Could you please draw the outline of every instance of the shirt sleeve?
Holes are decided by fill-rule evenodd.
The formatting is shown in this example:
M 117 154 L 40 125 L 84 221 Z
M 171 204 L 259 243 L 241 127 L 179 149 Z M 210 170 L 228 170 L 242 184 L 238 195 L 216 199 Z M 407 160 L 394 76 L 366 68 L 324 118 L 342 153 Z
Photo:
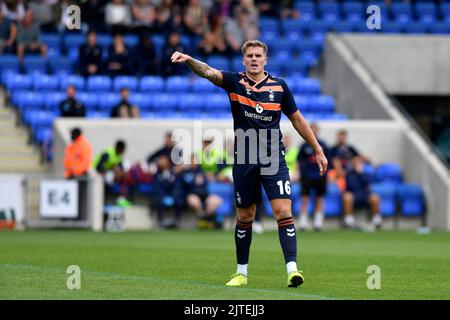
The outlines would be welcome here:
M 224 90 L 228 92 L 233 91 L 238 81 L 238 74 L 234 72 L 226 71 L 221 70 L 220 72 L 222 73 L 223 79 L 222 85 L 220 87 L 224 89 Z
M 288 116 L 297 111 L 298 109 L 297 107 L 291 91 L 285 81 L 282 80 L 281 84 L 283 89 L 283 95 L 281 103 L 281 109 L 283 113 L 287 116 Z

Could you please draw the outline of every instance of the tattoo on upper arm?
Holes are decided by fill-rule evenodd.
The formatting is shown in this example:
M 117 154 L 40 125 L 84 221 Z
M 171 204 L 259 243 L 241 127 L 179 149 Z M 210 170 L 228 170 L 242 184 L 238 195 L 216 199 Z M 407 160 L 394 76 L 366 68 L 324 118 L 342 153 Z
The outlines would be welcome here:
M 210 66 L 203 62 L 199 61 L 195 59 L 190 60 L 192 61 L 187 62 L 187 64 L 192 71 L 201 77 L 208 79 L 208 80 L 217 85 L 220 85 L 221 83 L 220 79 L 218 75 L 218 71 L 210 67 Z

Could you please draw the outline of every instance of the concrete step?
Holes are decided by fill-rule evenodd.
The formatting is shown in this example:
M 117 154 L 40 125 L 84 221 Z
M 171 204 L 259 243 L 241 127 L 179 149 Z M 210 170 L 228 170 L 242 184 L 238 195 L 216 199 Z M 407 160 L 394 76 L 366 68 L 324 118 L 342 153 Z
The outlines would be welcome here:
M 4 156 L 17 155 L 26 155 L 24 154 L 33 155 L 38 155 L 38 149 L 33 145 L 19 144 L 13 145 L 9 145 L 5 144 L 7 145 L 0 145 L 1 149 L 0 153 L 6 155 Z
M 5 146 L 27 145 L 29 138 L 29 136 L 27 132 L 21 131 L 10 131 L 6 132 L 0 133 L 0 147 Z

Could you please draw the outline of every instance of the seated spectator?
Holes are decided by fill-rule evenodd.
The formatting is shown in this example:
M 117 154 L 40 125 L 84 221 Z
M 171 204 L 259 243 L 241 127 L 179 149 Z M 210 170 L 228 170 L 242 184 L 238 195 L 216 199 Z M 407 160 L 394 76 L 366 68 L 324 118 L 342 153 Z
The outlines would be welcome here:
M 128 100 L 129 94 L 129 89 L 127 88 L 123 88 L 120 90 L 121 100 L 118 105 L 117 105 L 112 109 L 111 113 L 111 117 L 114 118 L 139 118 L 140 114 L 139 107 L 134 105 L 131 105 Z
M 157 8 L 157 32 L 162 33 L 169 34 L 175 31 L 181 31 L 182 27 L 182 20 L 181 9 L 179 5 L 172 0 L 162 0 L 160 4 Z
M 134 182 L 131 175 L 127 169 L 122 158 L 126 148 L 126 143 L 119 139 L 114 146 L 109 147 L 98 154 L 93 161 L 93 165 L 96 171 L 104 177 L 107 192 L 110 192 L 111 187 L 117 182 L 120 186 L 120 195 L 117 200 L 117 205 L 124 207 L 128 207 L 132 206 L 131 202 L 127 199 L 129 186 L 133 186 Z
M 280 15 L 281 19 L 297 19 L 300 17 L 301 13 L 297 10 L 294 7 L 294 1 L 290 0 L 285 0 L 281 1 L 281 6 Z
M 40 32 L 39 28 L 33 21 L 33 14 L 29 9 L 25 15 L 22 21 L 18 24 L 17 48 L 17 55 L 20 61 L 22 61 L 25 54 L 29 53 L 36 54 L 40 54 L 43 56 L 47 56 L 47 46 L 41 42 L 40 36 Z
M 17 24 L 12 21 L 10 18 L 4 17 L 2 12 L 0 10 L 0 54 L 7 53 L 13 53 L 15 52 L 14 48 L 18 30 L 17 29 Z
M 113 43 L 109 50 L 109 56 L 106 69 L 107 73 L 111 76 L 130 74 L 130 68 L 131 60 L 130 53 L 128 49 L 125 45 L 123 35 L 121 34 L 116 34 L 113 39 Z
M 275 18 L 280 18 L 281 12 L 281 8 L 278 0 L 255 0 L 255 5 L 256 5 L 261 16 L 265 16 Z
M 182 45 L 180 41 L 180 36 L 178 32 L 172 32 L 169 36 L 168 40 L 163 49 L 162 60 L 162 68 L 163 68 L 162 72 L 164 76 L 168 76 L 181 75 L 187 74 L 190 70 L 183 64 L 178 64 L 172 63 L 171 58 L 172 54 L 176 51 L 182 52 L 186 52 L 185 48 Z
M 313 149 L 306 141 L 301 147 L 297 157 L 301 187 L 301 204 L 299 224 L 302 231 L 303 231 L 309 228 L 308 215 L 308 208 L 309 202 L 312 198 L 311 191 L 315 192 L 314 220 L 313 224 L 314 230 L 319 231 L 322 229 L 324 217 L 324 196 L 327 190 L 327 175 L 321 176 L 319 167 L 317 163 L 316 155 Z M 311 124 L 311 128 L 326 157 L 328 157 L 328 148 L 324 141 L 318 138 L 319 126 L 315 123 Z
M 66 90 L 67 96 L 67 98 L 60 103 L 60 116 L 63 117 L 85 117 L 86 115 L 86 111 L 84 105 L 76 100 L 75 98 L 76 90 L 75 86 L 71 85 L 69 85 Z
M 159 74 L 159 60 L 157 56 L 153 41 L 151 39 L 147 34 L 141 34 L 139 42 L 134 49 L 133 60 L 134 60 L 133 73 L 139 76 L 147 75 L 152 74 Z
M 156 209 L 158 222 L 161 228 L 173 228 L 177 227 L 180 221 L 182 210 L 182 200 L 181 191 L 179 187 L 179 182 L 176 175 L 171 168 L 169 159 L 166 155 L 162 155 L 157 158 L 157 171 L 154 177 L 153 182 L 155 189 L 153 200 L 153 203 Z M 164 211 L 170 208 L 175 208 L 175 219 L 169 222 L 164 220 Z
M 131 5 L 131 9 L 132 21 L 131 27 L 134 32 L 139 35 L 149 33 L 155 31 L 156 26 L 157 22 L 156 11 L 155 7 L 151 4 L 149 0 L 134 0 Z
M 210 27 L 206 29 L 203 39 L 199 45 L 200 52 L 205 56 L 216 54 L 223 55 L 228 53 L 228 47 L 225 40 L 225 32 L 223 24 L 223 19 L 221 15 L 217 14 L 213 16 L 212 15 Z
M 1 11 L 3 14 L 3 16 L 11 20 L 11 21 L 18 22 L 22 21 L 26 13 L 26 8 L 24 2 L 25 1 L 18 0 L 20 1 L 14 0 L 5 0 L 1 2 Z
M 29 3 L 29 9 L 33 12 L 34 20 L 39 27 L 41 31 L 46 32 L 56 32 L 56 26 L 54 22 L 53 12 L 54 14 L 53 6 L 55 5 L 54 1 L 48 0 L 36 0 Z
M 257 25 L 251 23 L 249 13 L 246 9 L 237 10 L 234 19 L 228 19 L 225 26 L 225 33 L 226 41 L 231 50 L 233 54 L 240 54 L 242 45 L 245 41 L 258 38 L 259 34 Z
M 132 21 L 130 9 L 128 5 L 124 0 L 113 0 L 105 6 L 105 24 L 110 28 L 113 33 L 122 33 L 127 31 Z
M 79 128 L 74 128 L 71 132 L 71 143 L 66 146 L 64 156 L 64 176 L 67 178 L 74 178 L 84 176 L 88 173 L 92 160 L 92 147 Z
M 370 189 L 370 178 L 363 170 L 363 162 L 361 157 L 355 156 L 352 159 L 352 166 L 346 177 L 346 191 L 343 196 L 344 216 L 344 227 L 349 228 L 355 228 L 354 209 L 369 206 L 372 216 L 371 225 L 379 229 L 381 227 L 382 219 L 379 209 L 380 205 L 380 199 L 378 195 L 371 192 Z
M 102 48 L 97 43 L 97 35 L 95 31 L 89 31 L 87 35 L 87 39 L 86 43 L 81 45 L 79 49 L 79 70 L 81 75 L 85 76 L 96 75 L 101 73 L 102 63 Z
M 206 31 L 208 23 L 208 10 L 202 5 L 200 0 L 189 0 L 189 4 L 185 7 L 183 17 L 183 23 L 186 34 L 194 36 L 202 36 Z
M 167 156 L 169 160 L 172 167 L 176 166 L 175 171 L 177 174 L 184 168 L 181 164 L 182 150 L 176 147 L 172 139 L 172 132 L 166 132 L 164 139 L 164 145 L 159 149 L 151 154 L 147 158 L 147 162 L 150 166 L 155 163 L 158 158 L 162 155 Z M 175 165 L 175 162 L 180 164 Z
M 208 179 L 197 163 L 195 155 L 191 155 L 191 164 L 186 166 L 180 175 L 181 181 L 181 185 L 186 201 L 188 207 L 194 210 L 195 213 L 199 220 L 199 227 L 202 228 L 215 223 L 215 210 L 222 204 L 223 200 L 220 196 L 213 194 L 208 194 Z

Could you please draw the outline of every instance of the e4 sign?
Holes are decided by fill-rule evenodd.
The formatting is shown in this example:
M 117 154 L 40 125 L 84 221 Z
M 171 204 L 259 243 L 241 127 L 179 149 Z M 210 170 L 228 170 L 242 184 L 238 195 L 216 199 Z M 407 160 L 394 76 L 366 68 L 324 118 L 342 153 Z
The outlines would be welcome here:
M 78 215 L 78 181 L 72 180 L 42 180 L 40 188 L 40 213 L 42 218 L 76 218 Z

